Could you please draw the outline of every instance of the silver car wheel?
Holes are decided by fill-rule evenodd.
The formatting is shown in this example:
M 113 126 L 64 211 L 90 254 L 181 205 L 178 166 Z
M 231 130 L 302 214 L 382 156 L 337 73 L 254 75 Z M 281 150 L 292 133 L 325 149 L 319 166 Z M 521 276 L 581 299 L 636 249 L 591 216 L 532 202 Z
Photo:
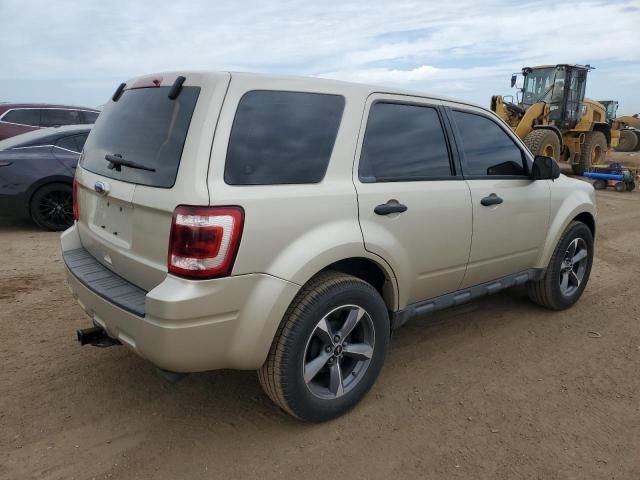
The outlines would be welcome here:
M 560 276 L 559 280 L 561 293 L 565 296 L 571 296 L 580 288 L 586 272 L 589 254 L 587 245 L 583 238 L 577 237 L 569 245 L 565 253 L 560 269 Z
M 363 377 L 370 363 L 373 354 L 375 342 L 375 329 L 371 318 L 367 311 L 357 305 L 344 305 L 334 309 L 318 321 L 307 342 L 303 358 L 302 373 L 304 382 L 311 393 L 317 397 L 324 399 L 336 399 L 353 390 Z

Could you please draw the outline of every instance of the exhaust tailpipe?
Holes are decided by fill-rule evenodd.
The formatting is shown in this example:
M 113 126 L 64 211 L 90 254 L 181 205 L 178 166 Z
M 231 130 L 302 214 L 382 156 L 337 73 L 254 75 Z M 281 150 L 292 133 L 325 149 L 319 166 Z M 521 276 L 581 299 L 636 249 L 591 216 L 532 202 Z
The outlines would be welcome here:
M 110 337 L 104 329 L 98 326 L 77 330 L 77 339 L 81 346 L 90 345 L 100 347 L 108 347 L 121 344 L 119 340 Z

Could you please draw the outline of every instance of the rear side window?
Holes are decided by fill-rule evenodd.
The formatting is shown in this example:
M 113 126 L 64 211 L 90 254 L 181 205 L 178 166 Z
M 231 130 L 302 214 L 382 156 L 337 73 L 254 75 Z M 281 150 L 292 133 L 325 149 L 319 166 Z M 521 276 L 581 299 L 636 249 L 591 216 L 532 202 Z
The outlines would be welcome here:
M 63 125 L 79 124 L 83 123 L 80 112 L 76 110 L 54 109 L 43 109 L 41 115 L 41 120 L 40 125 L 43 127 L 53 127 Z
M 88 135 L 89 134 L 82 134 L 74 137 L 78 153 L 79 152 L 81 152 L 87 139 Z
M 492 120 L 481 115 L 453 110 L 453 115 L 457 128 L 457 141 L 462 147 L 465 163 L 464 174 L 472 176 L 526 176 L 525 159 L 522 151 L 502 128 Z
M 58 147 L 78 153 L 81 152 L 85 142 L 87 138 L 87 134 L 81 134 L 72 136 L 64 137 L 58 140 L 55 145 Z
M 171 87 L 156 87 L 125 90 L 117 102 L 109 102 L 99 116 L 84 146 L 83 168 L 104 176 L 127 182 L 165 188 L 173 187 L 176 178 L 186 137 L 199 94 L 200 87 L 183 87 L 176 99 L 172 100 L 167 97 Z M 119 155 L 122 159 L 155 170 L 151 171 L 122 165 L 119 172 L 118 168 L 108 169 L 111 164 L 105 159 L 105 155 Z
M 437 110 L 431 107 L 379 102 L 372 105 L 367 124 L 359 168 L 359 178 L 364 182 L 371 182 L 424 180 L 451 176 L 450 160 L 445 137 Z
M 17 110 L 12 110 L 7 113 L 2 117 L 2 121 L 31 126 L 39 126 L 40 122 L 40 109 L 15 109 Z
M 98 117 L 99 113 L 97 112 L 85 111 L 81 111 L 83 112 L 80 112 L 82 117 L 82 121 L 81 123 L 91 124 L 95 123 L 95 122 Z
M 226 184 L 235 185 L 301 184 L 320 182 L 325 174 L 336 138 L 344 107 L 344 97 L 335 95 L 295 92 L 269 91 L 252 91 L 244 95 L 240 101 L 233 124 L 227 153 L 224 176 Z
M 60 139 L 55 143 L 56 147 L 62 148 L 66 150 L 68 150 L 79 153 L 80 151 L 78 148 L 76 141 L 74 136 L 67 136 L 69 137 L 64 137 Z

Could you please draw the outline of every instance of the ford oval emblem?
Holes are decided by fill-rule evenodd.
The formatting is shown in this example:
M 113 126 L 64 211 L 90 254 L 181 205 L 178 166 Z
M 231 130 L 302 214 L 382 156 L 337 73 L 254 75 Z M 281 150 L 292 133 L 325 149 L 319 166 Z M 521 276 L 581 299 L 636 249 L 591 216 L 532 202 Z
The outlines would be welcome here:
M 94 190 L 99 194 L 104 196 L 108 194 L 110 190 L 110 186 L 108 183 L 101 181 L 97 181 L 94 186 Z

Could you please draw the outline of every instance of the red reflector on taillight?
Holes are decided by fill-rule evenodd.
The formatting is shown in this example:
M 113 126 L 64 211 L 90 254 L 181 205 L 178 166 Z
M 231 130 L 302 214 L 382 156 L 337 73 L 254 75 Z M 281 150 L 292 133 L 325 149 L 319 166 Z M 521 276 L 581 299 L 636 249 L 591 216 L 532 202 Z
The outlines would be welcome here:
M 77 221 L 79 220 L 79 208 L 78 187 L 78 183 L 76 179 L 74 177 L 73 186 L 73 210 L 74 220 Z
M 178 206 L 174 212 L 171 229 L 168 259 L 168 269 L 170 273 L 189 278 L 212 278 L 230 275 L 237 252 L 243 228 L 244 212 L 240 207 L 202 207 Z

